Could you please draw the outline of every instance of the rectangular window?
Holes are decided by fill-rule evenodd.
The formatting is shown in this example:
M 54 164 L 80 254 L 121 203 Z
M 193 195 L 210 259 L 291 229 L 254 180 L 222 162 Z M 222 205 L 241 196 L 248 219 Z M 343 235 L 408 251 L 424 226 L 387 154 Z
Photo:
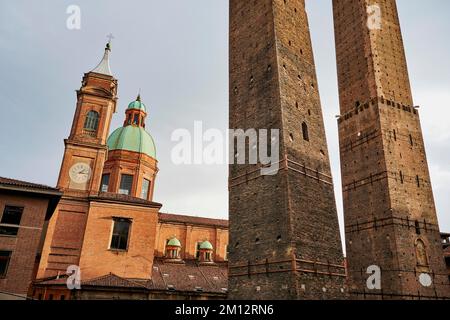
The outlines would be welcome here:
M 201 242 L 199 242 L 197 243 L 196 252 L 196 258 L 199 259 L 200 257 L 200 252 Z
M 129 233 L 131 224 L 131 221 L 128 219 L 119 218 L 115 218 L 114 220 L 113 231 L 111 242 L 110 249 L 117 250 L 127 250 L 128 246 Z
M 121 178 L 119 192 L 119 194 L 130 195 L 131 193 L 133 181 L 133 176 L 131 175 L 122 175 Z
M 146 179 L 144 179 L 142 185 L 141 198 L 147 200 L 149 195 L 150 183 L 150 181 Z
M 110 174 L 104 174 L 102 177 L 101 188 L 101 192 L 108 192 L 110 176 Z
M 7 272 L 11 256 L 12 252 L 10 251 L 0 251 L 0 278 L 2 278 L 6 277 Z
M 0 223 L 3 226 L 0 226 L 0 235 L 17 236 L 24 208 L 22 207 L 6 206 L 3 213 Z
M 420 224 L 419 221 L 415 221 L 415 224 L 416 234 L 419 235 L 421 234 Z
M 209 252 L 205 252 L 205 261 L 212 261 L 211 257 L 211 253 Z

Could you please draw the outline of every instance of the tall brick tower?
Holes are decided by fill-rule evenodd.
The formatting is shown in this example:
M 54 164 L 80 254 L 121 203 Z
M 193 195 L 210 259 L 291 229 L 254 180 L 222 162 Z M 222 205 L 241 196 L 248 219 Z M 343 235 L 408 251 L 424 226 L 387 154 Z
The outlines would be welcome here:
M 280 169 L 277 175 L 262 176 L 257 165 L 231 165 L 229 180 L 230 229 L 229 259 L 230 263 L 229 284 L 229 298 L 234 299 L 339 299 L 345 297 L 345 271 L 328 153 L 309 30 L 304 0 L 266 0 L 252 1 L 230 0 L 230 129 L 280 129 Z
M 77 92 L 77 103 L 71 130 L 69 138 L 65 140 L 65 150 L 57 186 L 64 193 L 58 207 L 49 224 L 38 273 L 38 279 L 59 274 L 65 274 L 68 266 L 73 265 L 78 265 L 80 257 L 89 208 L 89 197 L 98 194 L 102 177 L 102 173 L 107 154 L 107 140 L 112 116 L 116 109 L 117 95 L 117 81 L 112 75 L 109 64 L 110 45 L 108 44 L 103 58 L 98 66 L 90 72 L 84 75 L 81 88 Z
M 448 277 L 445 268 L 438 224 L 418 111 L 413 103 L 397 9 L 395 0 L 333 0 L 341 114 L 338 121 L 339 129 L 345 221 L 346 243 L 348 260 L 350 291 L 354 293 L 353 297 L 405 299 L 450 297 Z M 367 267 L 375 265 L 381 268 L 381 289 L 367 287 Z

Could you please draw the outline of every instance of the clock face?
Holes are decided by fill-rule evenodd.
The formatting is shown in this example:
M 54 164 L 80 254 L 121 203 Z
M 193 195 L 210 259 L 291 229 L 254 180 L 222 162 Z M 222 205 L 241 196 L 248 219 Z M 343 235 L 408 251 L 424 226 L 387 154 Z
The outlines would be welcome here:
M 85 183 L 90 180 L 91 174 L 91 169 L 89 165 L 85 163 L 75 163 L 70 169 L 69 174 L 71 180 L 75 183 L 80 184 Z

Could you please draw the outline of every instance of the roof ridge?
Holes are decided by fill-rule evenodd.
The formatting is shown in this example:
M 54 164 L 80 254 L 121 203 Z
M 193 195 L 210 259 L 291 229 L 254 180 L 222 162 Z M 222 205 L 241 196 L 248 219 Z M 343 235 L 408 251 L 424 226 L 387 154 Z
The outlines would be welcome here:
M 105 275 L 90 279 L 83 281 L 82 280 L 82 285 L 88 285 L 90 282 L 91 284 L 102 280 L 106 280 L 112 278 L 113 278 L 117 279 L 126 283 L 128 283 L 141 288 L 147 288 L 145 285 L 141 284 L 130 278 L 125 278 L 118 275 L 114 273 L 110 272 L 109 274 L 105 274 Z M 145 280 L 147 279 L 142 279 Z
M 38 183 L 22 180 L 4 177 L 0 176 L 0 184 L 19 185 L 27 186 L 30 187 L 41 188 L 59 190 L 55 188 L 50 186 Z
M 202 219 L 217 220 L 228 221 L 228 219 L 216 218 L 201 216 L 195 216 L 186 214 L 170 213 L 164 212 L 160 212 L 161 215 L 172 216 L 180 217 L 197 218 Z
M 223 226 L 227 226 L 229 225 L 229 221 L 228 219 L 224 219 L 205 217 L 193 216 L 177 214 L 165 213 L 161 213 L 160 211 L 159 216 L 162 221 L 172 222 L 185 223 L 193 223 L 218 225 Z

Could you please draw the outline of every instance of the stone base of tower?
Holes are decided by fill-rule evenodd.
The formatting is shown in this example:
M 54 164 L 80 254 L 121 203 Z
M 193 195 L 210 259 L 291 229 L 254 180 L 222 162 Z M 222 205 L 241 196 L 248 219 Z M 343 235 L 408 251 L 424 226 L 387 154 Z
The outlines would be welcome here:
M 398 277 L 401 275 L 401 281 L 394 281 L 388 284 L 388 288 L 384 287 L 384 290 L 369 290 L 366 283 L 368 275 L 362 273 L 358 276 L 354 275 L 349 280 L 348 291 L 350 299 L 355 300 L 450 300 L 450 287 L 448 284 L 448 276 L 445 274 L 429 274 L 433 280 L 433 284 L 428 287 L 425 287 L 420 284 L 420 277 L 421 273 L 408 272 L 404 270 L 399 270 L 395 272 L 385 272 L 385 278 L 392 277 Z
M 349 289 L 349 299 L 356 300 L 450 300 L 450 297 L 448 285 L 442 285 L 442 282 L 446 282 L 445 281 L 444 277 L 437 276 L 434 281 L 441 283 L 441 285 L 433 286 L 429 288 L 423 288 L 416 290 L 410 288 L 406 288 L 402 290 L 397 291 L 389 290 L 367 290 L 369 289 L 355 290 Z M 414 279 L 409 279 L 410 282 L 415 282 Z
M 346 283 L 345 267 L 326 263 L 307 261 L 293 257 L 290 259 L 275 261 L 269 261 L 230 265 L 229 268 L 229 288 L 228 299 L 233 300 L 343 300 L 348 298 Z
M 353 225 L 347 224 L 346 229 L 348 286 L 351 299 L 378 300 L 427 300 L 450 299 L 450 287 L 448 275 L 443 259 L 444 254 L 440 245 L 440 235 L 438 226 L 423 222 L 417 224 L 407 216 L 402 217 L 399 212 L 392 211 L 392 216 L 378 219 L 359 220 L 359 225 Z M 374 289 L 369 289 L 368 285 L 375 274 L 368 271 L 368 267 L 378 267 L 380 278 L 380 290 Z M 427 251 L 423 252 L 418 242 L 425 244 Z

